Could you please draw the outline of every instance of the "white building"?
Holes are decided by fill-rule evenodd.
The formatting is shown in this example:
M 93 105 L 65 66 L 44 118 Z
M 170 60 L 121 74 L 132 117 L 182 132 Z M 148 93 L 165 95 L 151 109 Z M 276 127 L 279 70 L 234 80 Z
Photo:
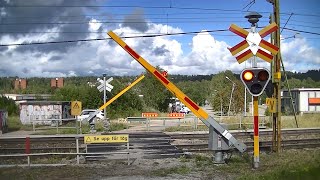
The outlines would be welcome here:
M 298 114 L 309 113 L 320 113 L 320 88 L 296 88 L 291 90 L 292 97 L 296 111 Z M 288 90 L 284 90 L 281 92 L 282 96 L 282 112 L 284 113 L 288 113 L 293 112 L 290 97 Z
M 52 95 L 48 94 L 3 94 L 3 96 L 8 97 L 6 98 L 13 99 L 16 103 L 17 104 L 18 104 L 22 102 L 32 101 L 39 100 L 49 100 Z

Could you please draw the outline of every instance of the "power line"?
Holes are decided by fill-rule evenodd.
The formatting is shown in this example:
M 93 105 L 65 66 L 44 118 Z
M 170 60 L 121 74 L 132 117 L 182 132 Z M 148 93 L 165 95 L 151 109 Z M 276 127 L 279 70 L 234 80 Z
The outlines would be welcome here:
M 168 17 L 168 19 L 178 20 L 181 19 L 206 19 L 217 18 L 224 19 L 228 18 L 243 19 L 245 18 L 238 16 L 218 16 L 212 17 L 208 16 L 202 17 L 204 16 L 200 17 L 186 17 L 184 14 L 184 17 Z M 149 18 L 152 19 L 160 19 L 162 20 L 167 18 L 165 14 L 163 17 L 158 17 L 160 16 Z M 116 20 L 123 20 L 123 18 L 111 18 L 109 19 Z M 20 17 L 23 18 L 30 18 L 32 17 Z M 108 16 L 100 16 L 102 17 L 110 17 Z M 33 19 L 31 20 L 36 20 L 37 22 L 37 19 L 31 18 Z M 58 17 L 65 17 L 63 16 L 55 16 Z M 49 17 L 42 17 L 45 18 L 51 18 Z M 102 18 L 104 19 L 106 18 Z
M 73 40 L 59 41 L 41 42 L 23 43 L 4 44 L 0 44 L 0 47 L 14 46 L 25 45 L 38 45 L 49 44 L 68 43 L 83 42 L 96 41 L 107 40 L 112 38 L 96 38 L 94 39 L 87 39 Z M 163 34 L 144 35 L 138 36 L 124 36 L 121 38 L 145 38 L 154 37 L 169 36 L 182 35 L 186 35 L 202 33 L 206 32 L 208 33 L 217 32 L 221 32 L 230 31 L 227 29 L 223 29 L 219 30 L 208 30 L 204 31 L 188 32 L 175 33 Z
M 133 6 L 125 5 L 71 5 L 22 5 L 2 5 L 3 8 L 135 8 L 154 9 L 169 9 L 188 10 L 193 10 L 212 11 L 232 12 L 240 12 L 244 13 L 249 11 L 246 11 L 238 9 L 230 9 L 210 8 L 206 8 L 192 7 L 188 7 L 168 6 L 145 6 L 131 5 Z M 295 13 L 294 13 L 295 15 L 302 16 L 309 16 L 320 17 L 320 15 L 318 14 Z M 282 15 L 289 15 L 292 13 L 284 12 L 283 11 Z M 262 11 L 258 13 L 269 13 L 271 12 L 267 12 Z
M 13 23 L 1 23 L 0 26 L 4 26 L 4 25 L 8 26 L 12 26 L 29 25 L 47 25 L 45 24 L 52 25 L 69 25 L 88 24 L 108 24 L 119 23 L 123 23 L 123 21 L 106 21 L 94 22 L 88 21 L 85 21 L 81 22 L 31 22 Z M 202 23 L 204 22 L 208 23 L 223 22 L 227 22 L 224 20 L 196 20 L 192 21 L 190 20 L 188 21 L 168 21 L 168 23 Z M 146 23 L 149 21 L 131 21 L 128 23 L 138 23 L 136 24 L 142 23 Z M 152 23 L 167 23 L 164 19 L 163 21 L 152 21 Z M 243 22 L 247 20 L 243 19 L 242 21 L 231 21 L 234 22 Z M 262 22 L 268 22 L 266 21 L 259 21 Z
M 294 24 L 288 23 L 290 24 L 286 24 L 292 26 L 304 27 L 311 28 L 316 28 L 314 29 L 320 28 L 320 26 L 312 26 L 304 25 Z
M 283 29 L 290 30 L 291 31 L 304 33 L 309 34 L 320 35 L 320 33 L 313 32 L 301 30 L 293 29 L 284 27 Z
M 280 32 L 280 35 L 283 31 L 283 27 L 284 29 L 285 27 L 289 21 L 293 14 L 292 12 L 291 14 L 287 20 L 285 24 L 282 28 Z
M 0 17 L 3 19 L 28 19 L 28 18 L 32 19 L 36 19 L 55 18 L 60 18 L 79 17 L 101 17 L 120 16 L 133 15 L 130 13 L 111 13 L 107 15 L 95 14 L 89 14 L 77 15 L 73 15 L 49 16 L 15 16 L 7 15 Z M 164 19 L 167 15 L 170 16 L 177 16 L 184 15 L 182 16 L 189 15 L 220 15 L 217 17 L 227 18 L 224 16 L 222 17 L 220 12 L 184 12 L 178 13 L 145 13 L 142 15 L 149 16 L 163 16 Z M 229 18 L 242 18 L 244 17 L 236 16 L 229 16 Z M 227 13 L 230 14 L 241 14 L 241 12 L 237 12 L 239 13 Z
M 66 43 L 85 42 L 95 41 L 108 40 L 112 38 L 96 38 L 94 39 L 85 39 L 75 40 L 59 41 L 41 42 L 23 43 L 4 44 L 0 44 L 0 47 L 14 46 L 23 45 L 34 45 L 53 44 Z M 142 35 L 132 36 L 124 36 L 121 38 L 145 38 L 154 37 L 169 36 L 182 35 L 186 35 L 197 34 L 205 32 L 210 33 L 221 32 L 225 32 L 230 31 L 227 29 L 222 29 L 218 30 L 209 30 L 203 31 L 185 32 L 177 33 L 159 34 Z M 320 33 L 313 32 L 307 31 L 299 30 L 283 27 L 283 29 L 292 31 L 297 32 L 303 33 L 316 35 L 320 35 Z

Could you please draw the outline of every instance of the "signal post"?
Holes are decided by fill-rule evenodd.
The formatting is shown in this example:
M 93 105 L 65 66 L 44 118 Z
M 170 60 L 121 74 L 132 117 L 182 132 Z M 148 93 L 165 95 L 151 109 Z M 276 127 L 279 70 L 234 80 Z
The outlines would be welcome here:
M 246 39 L 228 50 L 235 56 L 239 64 L 243 62 L 252 57 L 254 58 L 252 63 L 252 68 L 247 68 L 242 71 L 240 75 L 241 80 L 245 86 L 245 87 L 253 97 L 253 104 L 254 140 L 254 144 L 253 165 L 254 169 L 259 167 L 259 123 L 258 102 L 258 98 L 264 91 L 270 80 L 271 75 L 270 71 L 264 68 L 259 68 L 255 62 L 255 58 L 258 57 L 270 63 L 272 60 L 274 55 L 278 53 L 279 48 L 268 42 L 262 39 L 264 37 L 277 30 L 277 25 L 273 23 L 264 28 L 258 32 L 256 32 L 256 24 L 262 16 L 256 12 L 252 12 L 245 16 L 252 25 L 250 33 L 247 31 L 233 24 L 230 26 L 229 30 L 241 37 Z M 271 54 L 267 53 L 268 50 Z

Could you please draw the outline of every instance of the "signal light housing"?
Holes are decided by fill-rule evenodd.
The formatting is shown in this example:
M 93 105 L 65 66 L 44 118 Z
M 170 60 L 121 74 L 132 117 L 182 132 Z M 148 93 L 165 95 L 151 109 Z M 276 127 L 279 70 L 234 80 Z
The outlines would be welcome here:
M 246 68 L 241 72 L 240 77 L 241 80 L 249 92 L 252 96 L 260 96 L 263 92 L 265 89 L 267 85 L 270 80 L 270 71 L 264 68 Z

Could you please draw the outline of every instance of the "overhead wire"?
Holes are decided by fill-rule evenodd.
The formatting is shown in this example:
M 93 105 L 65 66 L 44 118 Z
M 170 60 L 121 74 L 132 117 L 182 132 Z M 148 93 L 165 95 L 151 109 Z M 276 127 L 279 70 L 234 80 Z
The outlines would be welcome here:
M 206 32 L 208 33 L 221 32 L 225 32 L 230 31 L 227 29 L 222 29 L 218 30 L 205 30 L 201 31 L 185 32 L 173 33 L 155 34 L 130 36 L 122 36 L 122 38 L 143 38 L 158 37 L 167 36 L 186 35 L 197 34 Z M 20 43 L 4 44 L 0 44 L 0 47 L 14 46 L 25 45 L 36 45 L 49 44 L 68 43 L 82 42 L 97 41 L 108 40 L 111 38 L 96 38 L 92 39 L 84 39 L 72 40 L 58 41 L 40 42 Z M 292 31 L 297 32 L 303 33 L 316 35 L 320 35 L 320 33 L 313 32 L 301 30 L 294 29 L 283 27 L 283 29 Z
M 73 40 L 59 41 L 41 42 L 22 43 L 3 44 L 0 44 L 0 47 L 12 46 L 25 45 L 34 45 L 49 44 L 66 43 L 83 42 L 96 41 L 107 40 L 112 38 L 95 38 L 93 39 L 85 39 Z M 219 30 L 208 30 L 189 32 L 170 33 L 166 34 L 156 34 L 132 36 L 123 36 L 120 38 L 141 38 L 156 37 L 167 36 L 184 35 L 197 34 L 206 32 L 209 33 L 215 32 L 219 32 L 230 31 L 227 29 L 223 29 Z
M 169 9 L 188 10 L 193 10 L 212 11 L 231 12 L 249 12 L 239 9 L 231 9 L 211 8 L 206 8 L 192 7 L 188 7 L 168 6 L 148 6 L 128 5 L 2 5 L 3 8 L 135 8 L 154 9 Z M 302 16 L 307 16 L 320 17 L 320 14 L 313 14 L 299 13 L 295 13 L 295 15 Z M 292 14 L 291 13 L 283 12 L 279 14 L 288 15 Z M 271 12 L 267 12 L 262 11 L 258 13 L 269 13 Z

